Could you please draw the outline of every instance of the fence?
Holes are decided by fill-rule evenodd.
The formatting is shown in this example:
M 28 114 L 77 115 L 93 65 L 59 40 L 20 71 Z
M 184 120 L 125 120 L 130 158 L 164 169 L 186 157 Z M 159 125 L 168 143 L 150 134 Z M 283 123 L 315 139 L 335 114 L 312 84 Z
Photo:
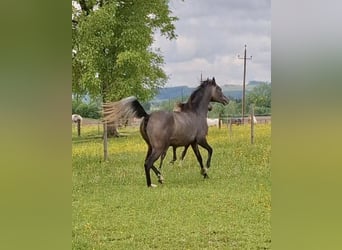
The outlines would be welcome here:
M 245 116 L 242 120 L 242 116 L 224 116 L 220 115 L 219 118 L 213 119 L 212 120 L 218 119 L 218 128 L 220 129 L 224 127 L 228 128 L 229 134 L 231 136 L 233 132 L 233 126 L 248 125 L 251 127 L 251 144 L 254 140 L 254 124 L 271 124 L 271 115 L 260 115 L 254 116 L 256 120 L 252 121 L 249 116 Z M 133 118 L 129 119 L 123 119 L 119 120 L 117 124 L 119 129 L 123 127 L 139 127 L 142 119 Z M 93 125 L 97 124 L 98 130 L 98 134 L 103 134 L 103 125 L 100 120 L 88 119 L 83 119 L 85 120 L 83 125 Z M 80 136 L 80 123 L 78 129 L 78 136 Z
M 228 127 L 231 125 L 235 125 L 250 124 L 251 122 L 250 116 L 245 116 L 242 120 L 242 117 L 240 116 L 221 116 L 220 114 L 219 119 L 219 128 L 223 127 L 222 126 L 222 125 L 226 125 Z M 258 115 L 260 116 L 255 116 L 257 125 L 258 124 L 270 124 L 271 122 L 271 116 L 267 115 L 261 115 L 263 116 Z

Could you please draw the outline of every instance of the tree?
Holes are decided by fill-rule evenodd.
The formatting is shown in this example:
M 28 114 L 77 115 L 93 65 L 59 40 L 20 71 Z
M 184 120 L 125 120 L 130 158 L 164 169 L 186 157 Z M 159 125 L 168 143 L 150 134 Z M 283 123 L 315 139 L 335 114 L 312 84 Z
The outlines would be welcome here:
M 241 115 L 241 102 L 237 102 L 234 98 L 230 98 L 229 104 L 225 106 L 222 105 L 218 103 L 211 103 L 213 107 L 212 111 L 209 112 L 208 116 L 211 118 L 217 118 L 220 116 L 232 116 Z
M 83 100 L 72 99 L 72 112 L 73 114 L 77 114 L 83 117 L 84 118 L 88 118 L 97 119 L 101 118 L 101 115 L 100 110 L 101 104 L 96 100 L 92 99 L 87 102 Z
M 161 67 L 164 63 L 163 58 L 159 49 L 152 50 L 153 36 L 156 31 L 168 39 L 176 39 L 174 22 L 178 19 L 173 16 L 168 6 L 168 1 L 162 0 L 138 0 L 78 0 L 72 2 L 72 51 L 73 83 L 72 89 L 74 93 L 87 94 L 94 97 L 101 96 L 103 102 L 114 101 L 133 94 L 143 101 L 148 100 L 156 93 L 158 88 L 165 85 L 167 77 Z
M 246 99 L 247 101 L 247 107 L 251 106 L 249 105 L 254 103 L 255 107 L 255 112 L 256 114 L 260 114 L 269 113 L 271 109 L 271 84 L 267 83 L 264 83 L 254 88 L 249 93 L 248 91 Z

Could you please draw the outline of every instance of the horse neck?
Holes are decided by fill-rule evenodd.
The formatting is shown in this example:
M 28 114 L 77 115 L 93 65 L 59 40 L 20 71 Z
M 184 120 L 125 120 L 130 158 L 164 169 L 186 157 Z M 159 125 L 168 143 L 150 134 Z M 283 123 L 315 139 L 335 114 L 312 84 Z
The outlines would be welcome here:
M 194 100 L 194 104 L 191 105 L 194 107 L 194 111 L 202 116 L 206 117 L 208 112 L 208 107 L 211 97 L 210 91 L 205 91 L 201 97 Z

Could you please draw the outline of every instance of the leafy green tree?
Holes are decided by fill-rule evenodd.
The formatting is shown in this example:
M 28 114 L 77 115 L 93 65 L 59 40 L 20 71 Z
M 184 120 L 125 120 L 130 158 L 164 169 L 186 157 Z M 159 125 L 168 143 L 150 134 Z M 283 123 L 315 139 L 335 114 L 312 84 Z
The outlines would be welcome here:
M 267 83 L 258 86 L 254 88 L 249 92 L 246 94 L 247 112 L 249 110 L 250 104 L 254 104 L 255 106 L 255 114 L 261 114 L 270 113 L 271 107 L 271 84 Z
M 100 109 L 101 105 L 99 101 L 95 99 L 91 99 L 88 101 L 81 100 L 74 98 L 72 101 L 72 113 L 81 115 L 84 118 L 88 118 L 99 119 L 101 116 Z
M 87 0 L 72 1 L 72 70 L 73 82 L 72 87 L 73 93 L 86 94 L 94 97 L 101 96 L 103 102 L 114 101 L 130 95 L 135 95 L 141 100 L 148 100 L 156 93 L 157 89 L 166 83 L 167 77 L 161 67 L 164 63 L 163 58 L 159 49 L 152 49 L 153 36 L 156 31 L 168 39 L 176 39 L 174 22 L 178 19 L 173 16 L 168 6 L 168 1 L 162 0 Z
M 235 117 L 233 116 L 239 116 L 241 115 L 242 107 L 242 102 L 238 102 L 235 100 L 231 100 L 227 106 L 227 115 Z
M 224 117 L 229 116 L 234 116 L 241 115 L 241 102 L 239 103 L 235 101 L 237 100 L 231 99 L 228 105 L 224 106 L 222 104 L 216 103 L 211 103 L 213 107 L 212 111 L 209 112 L 208 116 L 211 118 L 218 118 L 220 115 Z

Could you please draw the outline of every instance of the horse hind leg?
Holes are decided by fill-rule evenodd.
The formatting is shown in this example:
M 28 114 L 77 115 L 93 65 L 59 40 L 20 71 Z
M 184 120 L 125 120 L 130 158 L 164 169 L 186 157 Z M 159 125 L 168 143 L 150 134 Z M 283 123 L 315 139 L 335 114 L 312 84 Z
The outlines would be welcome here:
M 158 179 L 158 182 L 161 184 L 163 184 L 164 179 L 163 176 L 162 176 L 160 171 L 154 166 L 151 167 L 154 172 L 156 175 Z
M 174 163 L 177 159 L 176 150 L 176 146 L 172 146 L 173 150 L 173 158 L 170 162 L 171 164 L 175 164 Z
M 159 166 L 159 170 L 161 170 L 163 161 L 166 155 L 166 151 L 165 151 L 161 154 L 160 158 L 161 157 Z
M 184 159 L 187 152 L 188 148 L 190 145 L 186 145 L 184 148 L 184 149 L 181 156 L 181 161 L 183 161 L 183 159 Z
M 148 187 L 152 187 L 151 179 L 150 174 L 150 169 L 148 165 L 146 164 L 144 165 L 146 178 L 147 185 Z
M 183 161 L 187 152 L 188 148 L 189 148 L 190 144 L 189 144 L 185 146 L 183 151 L 182 152 L 180 160 L 180 163 L 179 163 L 181 167 L 183 165 Z
M 154 171 L 158 178 L 158 182 L 162 184 L 163 184 L 164 179 L 160 172 L 162 167 L 163 161 L 166 155 L 166 151 L 164 151 L 161 155 L 160 163 L 159 167 L 159 171 L 155 166 L 152 166 L 152 170 Z
M 159 170 L 153 165 L 156 160 L 161 156 L 161 152 L 152 149 L 150 154 L 147 158 L 144 165 L 145 169 L 146 180 L 148 188 L 149 187 L 156 187 L 156 185 L 152 184 L 150 175 L 150 171 L 151 167 L 152 169 L 155 173 L 157 175 L 158 179 L 159 182 L 162 183 L 163 179 Z
M 152 148 L 149 143 L 148 146 L 147 154 L 146 154 L 144 166 L 146 179 L 147 185 L 149 187 L 151 187 L 151 182 L 150 171 L 150 167 L 148 165 L 148 161 L 151 155 L 152 151 Z

